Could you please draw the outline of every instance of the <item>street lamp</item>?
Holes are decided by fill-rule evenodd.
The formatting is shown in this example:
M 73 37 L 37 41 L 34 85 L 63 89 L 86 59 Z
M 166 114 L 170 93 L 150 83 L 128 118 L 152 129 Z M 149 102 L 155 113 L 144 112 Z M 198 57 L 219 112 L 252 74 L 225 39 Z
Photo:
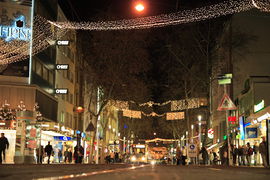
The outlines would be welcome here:
M 141 12 L 145 9 L 144 5 L 141 3 L 137 3 L 135 6 L 136 11 Z
M 192 123 L 191 128 L 191 141 L 193 144 L 193 133 L 194 125 Z
M 155 135 L 153 136 L 156 136 L 156 132 L 152 133 Z
M 197 119 L 198 117 L 199 131 L 199 149 L 201 149 L 201 121 L 202 117 L 203 116 L 199 115 L 198 115 Z

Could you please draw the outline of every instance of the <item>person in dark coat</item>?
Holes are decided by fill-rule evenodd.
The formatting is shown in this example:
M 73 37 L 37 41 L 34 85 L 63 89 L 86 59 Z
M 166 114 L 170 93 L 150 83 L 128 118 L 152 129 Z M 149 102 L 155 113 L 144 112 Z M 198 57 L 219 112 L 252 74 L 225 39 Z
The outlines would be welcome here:
M 81 145 L 77 146 L 77 144 L 74 148 L 74 153 L 75 163 L 82 163 L 84 152 L 84 150 L 82 146 Z
M 202 147 L 201 151 L 200 152 L 202 155 L 203 160 L 203 164 L 206 165 L 208 164 L 208 153 L 205 147 Z
M 72 163 L 72 150 L 70 149 L 68 153 L 68 162 L 71 163 Z
M 50 141 L 48 141 L 48 143 L 45 148 L 45 153 L 47 154 L 48 158 L 48 165 L 50 162 L 50 158 L 52 154 L 53 150 L 52 145 L 50 145 Z
M 0 164 L 2 164 L 2 155 L 3 153 L 3 158 L 5 161 L 5 153 L 6 149 L 10 148 L 9 147 L 9 143 L 8 140 L 4 135 L 4 133 L 1 133 L 0 142 Z
M 235 144 L 232 149 L 233 163 L 233 164 L 235 167 L 236 163 L 238 153 L 238 149 Z

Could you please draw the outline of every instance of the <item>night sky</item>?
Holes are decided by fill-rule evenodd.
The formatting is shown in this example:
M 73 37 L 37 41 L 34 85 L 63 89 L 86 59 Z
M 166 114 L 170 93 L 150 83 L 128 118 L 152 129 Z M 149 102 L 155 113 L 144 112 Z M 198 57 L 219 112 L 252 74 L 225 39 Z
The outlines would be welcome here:
M 203 6 L 211 4 L 218 2 L 221 2 L 221 0 L 100 0 L 96 1 L 88 0 L 58 0 L 62 8 L 68 10 L 69 14 L 67 14 L 70 20 L 83 21 L 91 21 L 95 20 L 95 16 L 97 16 L 102 13 L 109 11 L 120 19 L 127 18 L 132 18 L 146 16 L 156 15 L 166 13 L 170 13 L 186 9 Z M 134 7 L 134 2 L 136 2 L 139 1 L 146 3 L 145 11 L 142 13 L 135 12 Z

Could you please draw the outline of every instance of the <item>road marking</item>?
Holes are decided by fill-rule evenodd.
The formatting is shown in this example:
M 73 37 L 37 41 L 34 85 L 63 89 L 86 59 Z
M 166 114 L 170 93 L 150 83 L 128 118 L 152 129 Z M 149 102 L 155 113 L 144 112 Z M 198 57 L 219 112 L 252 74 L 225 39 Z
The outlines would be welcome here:
M 221 169 L 213 168 L 209 168 L 207 169 L 218 171 L 222 170 Z
M 110 170 L 105 170 L 90 172 L 86 173 L 74 174 L 59 176 L 50 177 L 38 178 L 32 180 L 50 180 L 67 179 L 80 178 L 85 177 L 101 174 L 105 174 L 115 172 L 120 172 L 130 170 L 134 170 L 140 168 L 142 168 L 150 165 L 141 165 L 139 166 L 134 166 L 126 168 L 122 168 Z

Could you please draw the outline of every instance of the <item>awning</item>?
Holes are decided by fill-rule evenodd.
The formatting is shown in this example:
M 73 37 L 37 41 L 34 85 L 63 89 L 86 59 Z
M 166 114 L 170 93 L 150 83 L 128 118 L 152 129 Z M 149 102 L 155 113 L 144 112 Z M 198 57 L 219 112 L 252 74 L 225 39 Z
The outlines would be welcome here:
M 267 107 L 261 110 L 260 111 L 250 115 L 251 116 L 247 117 L 248 122 L 252 122 L 251 121 L 260 117 L 267 113 L 270 113 L 270 106 Z

